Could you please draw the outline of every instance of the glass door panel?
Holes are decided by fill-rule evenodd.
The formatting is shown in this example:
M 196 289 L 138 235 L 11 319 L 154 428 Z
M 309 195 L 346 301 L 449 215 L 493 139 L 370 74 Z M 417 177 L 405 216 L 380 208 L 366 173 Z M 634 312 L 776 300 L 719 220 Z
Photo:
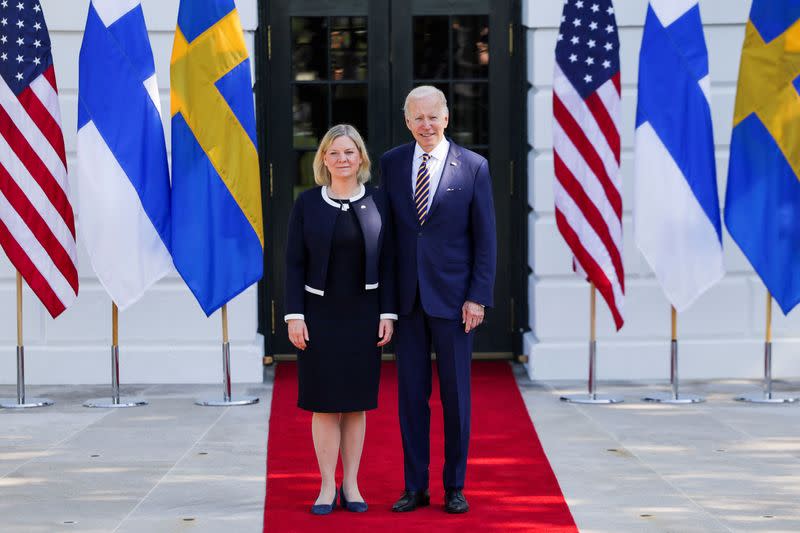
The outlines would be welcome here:
M 511 208 L 512 152 L 511 124 L 521 115 L 517 109 L 512 109 L 511 82 L 514 77 L 510 56 L 512 2 L 477 0 L 410 0 L 404 4 L 392 2 L 393 88 L 393 108 L 400 109 L 409 90 L 419 85 L 432 85 L 443 91 L 447 97 L 450 117 L 446 135 L 457 144 L 487 157 L 492 178 L 497 224 L 498 247 L 497 276 L 494 293 L 495 307 L 487 312 L 484 324 L 477 331 L 474 350 L 478 353 L 511 353 L 519 332 L 514 326 L 514 307 L 525 295 L 511 295 L 511 280 L 519 278 L 515 273 L 526 271 L 521 255 L 512 250 L 512 225 L 518 226 L 525 222 L 511 218 L 520 215 Z M 402 121 L 395 121 L 392 132 L 394 145 L 414 140 Z
M 330 44 L 330 54 L 332 66 L 332 78 L 337 81 L 344 80 L 367 80 L 368 66 L 368 44 L 367 21 L 366 17 L 333 17 Z
M 433 85 L 442 90 L 447 98 L 450 112 L 450 124 L 446 133 L 458 144 L 472 150 L 479 149 L 488 154 L 489 136 L 489 15 L 421 15 L 413 17 L 414 76 L 413 85 Z
M 294 149 L 299 164 L 292 192 L 293 200 L 303 191 L 315 186 L 313 171 L 308 172 L 308 158 L 313 161 L 314 153 L 326 131 L 334 124 L 344 122 L 354 125 L 368 143 L 368 130 L 367 117 L 369 109 L 368 86 L 368 49 L 369 37 L 366 16 L 334 16 L 326 17 L 292 16 L 291 20 L 293 51 L 293 101 L 292 106 Z
M 389 0 L 269 0 L 261 0 L 262 28 L 268 28 L 268 38 L 259 43 L 259 53 L 272 53 L 258 89 L 263 113 L 260 117 L 266 141 L 261 155 L 268 180 L 264 202 L 267 237 L 265 244 L 265 277 L 261 287 L 266 301 L 261 304 L 261 328 L 266 337 L 267 353 L 278 354 L 294 353 L 294 349 L 288 341 L 284 321 L 284 293 L 286 232 L 291 208 L 298 195 L 314 186 L 313 161 L 322 136 L 334 124 L 344 122 L 354 125 L 364 136 L 372 155 L 383 153 L 389 143 L 385 118 L 390 100 L 386 95 L 389 90 L 388 71 L 384 66 L 388 61 Z
M 328 17 L 291 17 L 292 64 L 292 72 L 294 81 L 303 81 L 326 80 L 328 71 L 327 54 L 318 52 L 325 49 L 328 35 Z

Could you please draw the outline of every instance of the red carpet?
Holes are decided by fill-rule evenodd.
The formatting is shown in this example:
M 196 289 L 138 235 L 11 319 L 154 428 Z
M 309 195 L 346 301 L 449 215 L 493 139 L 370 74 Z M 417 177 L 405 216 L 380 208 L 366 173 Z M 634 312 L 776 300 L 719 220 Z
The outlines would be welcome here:
M 378 409 L 367 413 L 366 441 L 359 476 L 361 492 L 371 508 L 364 514 L 350 513 L 339 508 L 327 516 L 311 516 L 309 509 L 319 491 L 319 475 L 311 437 L 310 414 L 296 408 L 296 366 L 292 363 L 280 363 L 276 370 L 269 431 L 264 531 L 271 533 L 323 531 L 370 531 L 384 533 L 395 531 L 483 531 L 521 532 L 526 531 L 577 532 L 576 526 L 528 415 L 508 362 L 474 362 L 472 384 L 472 434 L 465 492 L 471 508 L 466 515 L 448 515 L 443 510 L 443 491 L 441 484 L 443 457 L 442 411 L 436 381 L 432 393 L 431 506 L 408 513 L 391 513 L 390 508 L 403 490 L 403 464 L 397 412 L 397 375 L 394 363 L 384 363 Z M 341 482 L 341 465 L 336 479 Z

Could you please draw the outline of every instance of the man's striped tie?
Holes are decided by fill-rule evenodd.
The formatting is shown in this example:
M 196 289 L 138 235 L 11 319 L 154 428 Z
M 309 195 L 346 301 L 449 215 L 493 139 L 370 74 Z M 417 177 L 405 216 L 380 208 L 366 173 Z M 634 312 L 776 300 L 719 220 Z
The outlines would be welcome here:
M 430 174 L 426 163 L 430 159 L 431 155 L 427 153 L 422 153 L 422 161 L 417 174 L 415 190 L 415 203 L 420 224 L 424 224 L 428 211 L 428 202 L 430 190 Z

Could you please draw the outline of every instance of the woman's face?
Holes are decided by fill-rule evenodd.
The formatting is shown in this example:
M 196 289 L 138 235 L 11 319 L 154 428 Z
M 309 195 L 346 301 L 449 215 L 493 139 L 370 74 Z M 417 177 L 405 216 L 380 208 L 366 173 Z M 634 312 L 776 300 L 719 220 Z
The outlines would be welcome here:
M 356 176 L 362 160 L 360 153 L 354 141 L 349 137 L 345 135 L 337 138 L 332 142 L 325 153 L 324 159 L 324 163 L 331 175 L 332 179 L 337 179 L 350 178 Z

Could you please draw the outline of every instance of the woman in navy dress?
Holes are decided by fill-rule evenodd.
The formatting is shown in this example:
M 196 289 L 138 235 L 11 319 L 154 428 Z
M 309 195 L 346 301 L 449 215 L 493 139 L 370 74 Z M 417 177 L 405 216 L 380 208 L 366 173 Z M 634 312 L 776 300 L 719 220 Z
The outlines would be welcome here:
M 286 254 L 286 317 L 289 339 L 298 350 L 298 407 L 312 412 L 312 436 L 322 479 L 319 495 L 311 511 L 315 514 L 328 514 L 336 506 L 335 468 L 341 451 L 344 476 L 340 494 L 341 504 L 350 511 L 363 512 L 368 508 L 359 491 L 357 477 L 366 429 L 366 410 L 376 409 L 382 346 L 391 340 L 395 315 L 390 220 L 390 214 L 382 190 L 363 185 L 370 179 L 370 161 L 360 133 L 351 125 L 336 125 L 322 139 L 314 161 L 315 182 L 320 186 L 302 193 L 296 201 L 290 218 Z

